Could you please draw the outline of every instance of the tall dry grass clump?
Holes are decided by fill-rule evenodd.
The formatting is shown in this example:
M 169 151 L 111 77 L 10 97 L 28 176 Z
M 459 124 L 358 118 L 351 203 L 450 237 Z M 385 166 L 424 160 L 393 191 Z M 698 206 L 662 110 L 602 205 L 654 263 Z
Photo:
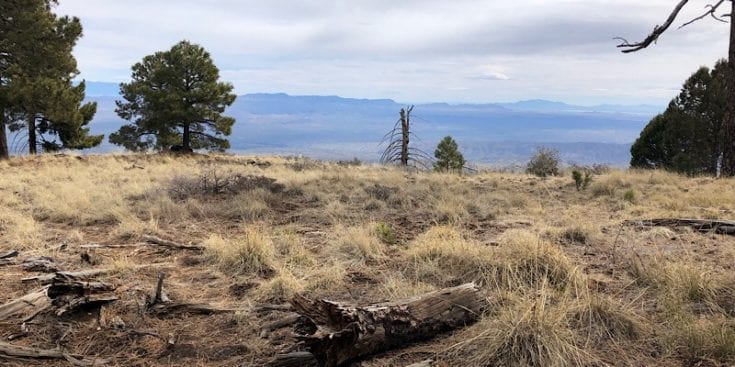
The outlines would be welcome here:
M 373 264 L 386 259 L 386 247 L 381 241 L 376 232 L 373 225 L 367 225 L 348 227 L 340 225 L 335 226 L 331 242 L 337 253 L 341 254 L 347 260 L 363 264 Z
M 412 269 L 417 280 L 429 283 L 443 285 L 449 283 L 476 281 L 482 283 L 487 283 L 492 275 L 496 264 L 492 250 L 480 244 L 464 239 L 458 229 L 448 226 L 435 226 L 415 239 L 407 252 Z
M 205 255 L 209 262 L 218 267 L 222 272 L 232 275 L 245 275 L 254 274 L 264 276 L 271 274 L 275 271 L 276 267 L 275 262 L 275 252 L 273 244 L 269 236 L 257 229 L 249 228 L 241 235 L 230 239 L 226 239 L 221 236 L 216 234 L 211 236 L 205 243 L 206 248 Z
M 500 312 L 497 316 L 486 318 L 472 328 L 476 334 L 449 351 L 450 359 L 457 363 L 470 366 L 519 366 L 544 367 L 588 366 L 593 358 L 579 346 L 577 336 L 569 325 L 569 313 L 568 304 L 555 302 L 549 290 L 542 287 L 536 298 L 525 300 Z
M 558 290 L 575 290 L 583 288 L 585 280 L 580 270 L 564 252 L 559 246 L 552 244 L 530 231 L 514 229 L 506 232 L 499 237 L 498 241 L 500 245 L 495 252 L 494 260 L 498 265 L 496 269 L 494 278 L 496 287 L 502 289 L 516 289 L 520 287 L 538 288 L 540 284 L 547 283 Z

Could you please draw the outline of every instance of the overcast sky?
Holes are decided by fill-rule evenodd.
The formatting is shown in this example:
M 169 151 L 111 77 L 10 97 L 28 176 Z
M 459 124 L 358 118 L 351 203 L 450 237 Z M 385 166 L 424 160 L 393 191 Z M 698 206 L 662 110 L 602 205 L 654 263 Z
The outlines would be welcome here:
M 634 54 L 620 55 L 612 38 L 619 35 L 632 41 L 642 39 L 657 24 L 662 23 L 677 1 L 671 0 L 313 0 L 61 0 L 56 12 L 81 17 L 85 34 L 75 50 L 82 78 L 92 81 L 122 82 L 130 79 L 130 66 L 152 52 L 168 49 L 183 38 L 198 43 L 210 51 L 225 80 L 233 83 L 238 93 L 277 92 L 368 98 L 390 98 L 403 102 L 502 102 L 539 98 L 582 104 L 614 103 L 633 104 L 646 103 L 663 104 L 676 94 L 684 80 L 701 65 L 710 65 L 727 54 L 728 25 L 708 19 L 681 30 L 674 27 L 654 47 Z M 702 12 L 709 0 L 693 0 L 677 22 L 677 26 Z

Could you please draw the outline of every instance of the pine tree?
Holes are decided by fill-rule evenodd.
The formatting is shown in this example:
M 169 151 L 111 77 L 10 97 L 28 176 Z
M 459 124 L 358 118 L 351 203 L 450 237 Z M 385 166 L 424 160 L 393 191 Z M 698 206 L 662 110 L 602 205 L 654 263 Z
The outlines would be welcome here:
M 436 149 L 434 154 L 436 159 L 434 166 L 435 171 L 444 172 L 452 171 L 461 172 L 464 167 L 465 163 L 464 157 L 459 151 L 458 143 L 450 136 L 446 136 L 441 140 Z
M 148 56 L 133 66 L 132 81 L 121 85 L 122 101 L 117 101 L 117 113 L 121 117 L 132 122 L 110 136 L 110 142 L 134 151 L 153 149 L 161 150 L 173 145 L 180 144 L 185 152 L 195 149 L 226 150 L 230 143 L 223 137 L 231 135 L 234 119 L 223 115 L 225 109 L 235 101 L 236 96 L 232 93 L 233 85 L 219 81 L 220 75 L 209 54 L 204 48 L 183 40 L 169 50 Z
M 75 86 L 72 81 L 78 74 L 72 51 L 77 41 L 82 36 L 82 27 L 78 18 L 58 17 L 52 12 L 52 7 L 58 3 L 53 0 L 4 0 L 0 9 L 0 63 L 0 109 L 3 113 L 3 120 L 11 131 L 26 131 L 29 154 L 35 154 L 39 145 L 48 150 L 56 150 L 64 148 L 81 149 L 96 146 L 102 141 L 103 136 L 90 136 L 87 126 L 96 112 L 96 103 L 84 103 L 84 83 Z
M 726 86 L 727 76 L 730 72 L 726 61 L 720 60 L 713 70 L 703 66 L 685 82 L 679 95 L 671 101 L 665 112 L 655 117 L 645 128 L 631 149 L 631 166 L 638 168 L 660 168 L 688 174 L 717 174 L 722 161 L 725 124 L 728 101 L 728 94 Z

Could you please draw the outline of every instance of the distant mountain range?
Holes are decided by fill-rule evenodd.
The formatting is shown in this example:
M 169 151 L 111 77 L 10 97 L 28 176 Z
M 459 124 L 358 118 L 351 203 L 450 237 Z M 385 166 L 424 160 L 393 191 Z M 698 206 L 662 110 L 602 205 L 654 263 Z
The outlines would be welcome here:
M 512 103 L 460 104 L 433 103 L 416 105 L 413 115 L 413 129 L 419 139 L 412 143 L 430 153 L 442 136 L 451 135 L 456 139 L 467 159 L 476 163 L 499 166 L 518 164 L 525 162 L 537 146 L 550 146 L 560 150 L 565 161 L 582 164 L 601 163 L 624 166 L 629 162 L 629 148 L 642 129 L 654 115 L 663 110 L 662 106 L 641 105 L 637 106 L 608 105 L 590 106 L 577 106 L 547 100 L 530 100 Z M 230 141 L 234 152 L 266 154 L 299 154 L 325 159 L 350 159 L 354 157 L 375 162 L 381 150 L 380 140 L 398 119 L 398 111 L 407 104 L 387 99 L 357 99 L 332 96 L 293 96 L 285 94 L 248 94 L 239 97 L 227 113 L 237 119 Z M 87 82 L 87 98 L 98 102 L 98 112 L 91 126 L 92 132 L 108 134 L 115 131 L 124 123 L 114 112 L 119 87 L 114 83 Z M 110 151 L 118 148 L 106 143 L 98 151 Z

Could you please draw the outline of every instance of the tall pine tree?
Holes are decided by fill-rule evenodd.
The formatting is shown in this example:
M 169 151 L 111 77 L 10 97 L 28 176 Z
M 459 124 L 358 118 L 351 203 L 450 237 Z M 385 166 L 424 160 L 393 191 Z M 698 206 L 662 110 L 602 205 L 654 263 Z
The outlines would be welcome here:
M 233 86 L 229 83 L 220 82 L 219 70 L 203 47 L 183 40 L 168 51 L 159 52 L 145 57 L 141 62 L 133 65 L 132 82 L 121 84 L 121 94 L 125 100 L 117 102 L 117 112 L 119 116 L 132 122 L 110 136 L 110 142 L 134 151 L 153 149 L 163 150 L 173 145 L 180 145 L 183 152 L 197 149 L 224 150 L 230 147 L 225 137 L 230 135 L 235 122 L 233 118 L 223 115 L 225 109 L 235 101 L 236 96 L 232 94 Z
M 693 175 L 700 174 L 715 175 L 721 167 L 723 156 L 723 147 L 726 143 L 725 136 L 725 118 L 728 108 L 728 94 L 726 82 L 730 72 L 727 61 L 721 59 L 712 70 L 704 66 L 690 76 L 684 84 L 679 95 L 671 101 L 665 112 L 655 117 L 642 132 L 639 138 L 631 148 L 631 166 L 639 168 L 660 168 Z
M 88 126 L 96 111 L 96 103 L 83 103 L 85 87 L 83 83 L 75 86 L 73 80 L 78 74 L 77 65 L 72 50 L 82 34 L 82 27 L 78 17 L 59 17 L 51 10 L 58 3 L 54 0 L 4 0 L 0 9 L 0 108 L 3 112 L 3 122 L 13 131 L 26 133 L 29 153 L 35 154 L 40 146 L 47 150 L 90 148 L 101 143 L 103 136 L 90 136 Z

